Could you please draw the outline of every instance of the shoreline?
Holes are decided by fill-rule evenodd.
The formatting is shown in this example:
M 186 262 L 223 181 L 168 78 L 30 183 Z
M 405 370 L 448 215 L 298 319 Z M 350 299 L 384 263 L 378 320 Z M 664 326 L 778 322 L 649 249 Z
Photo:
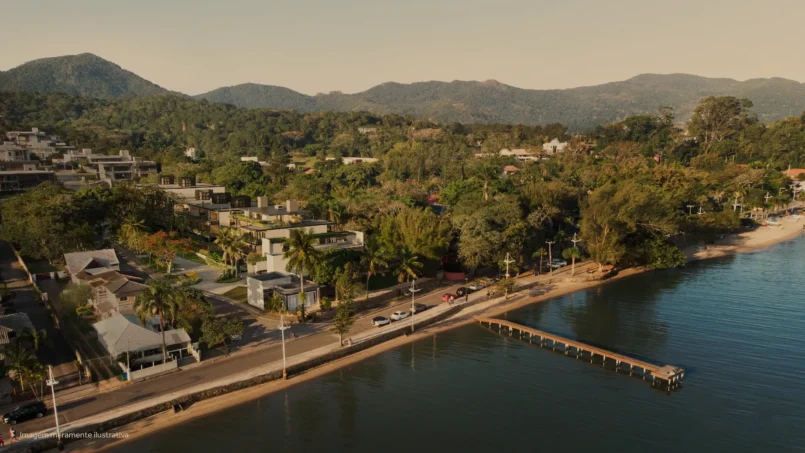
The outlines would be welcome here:
M 404 345 L 473 323 L 475 316 L 495 317 L 510 311 L 608 283 L 617 280 L 644 273 L 652 269 L 641 267 L 625 269 L 610 279 L 584 282 L 564 282 L 557 288 L 542 296 L 515 295 L 507 302 L 501 302 L 485 307 L 469 307 L 449 318 L 422 329 L 412 335 L 401 336 L 340 359 L 335 360 L 297 375 L 288 380 L 275 380 L 224 395 L 197 402 L 185 411 L 176 414 L 168 411 L 120 427 L 107 432 L 125 434 L 126 438 L 107 438 L 76 441 L 66 445 L 66 450 L 82 452 L 97 451 L 110 451 L 117 446 L 155 432 L 249 402 L 302 383 Z M 765 250 L 775 245 L 795 239 L 802 234 L 805 217 L 784 217 L 779 228 L 762 227 L 725 238 L 704 249 L 692 246 L 684 249 L 689 263 L 738 254 L 749 253 Z

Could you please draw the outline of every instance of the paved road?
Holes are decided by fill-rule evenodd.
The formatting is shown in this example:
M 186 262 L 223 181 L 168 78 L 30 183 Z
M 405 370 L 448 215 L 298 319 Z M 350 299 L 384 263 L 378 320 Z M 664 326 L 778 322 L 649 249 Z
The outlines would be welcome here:
M 188 367 L 179 372 L 132 384 L 117 390 L 99 394 L 87 399 L 67 403 L 59 406 L 60 420 L 67 422 L 98 414 L 106 411 L 189 386 L 209 382 L 263 365 L 281 360 L 283 354 L 278 340 L 278 331 L 269 332 L 270 339 L 262 344 L 248 344 L 230 356 Z M 321 332 L 300 337 L 286 343 L 286 352 L 288 357 L 310 351 L 317 348 L 338 342 L 338 337 L 323 325 Z M 348 336 L 376 328 L 371 326 L 371 318 L 379 313 L 385 316 L 396 310 L 407 309 L 410 305 L 410 300 L 405 300 L 377 312 L 365 315 L 357 319 Z M 17 427 L 21 432 L 37 432 L 53 426 L 52 416 L 23 423 Z M 419 298 L 416 302 L 434 306 L 441 303 L 441 295 L 446 292 L 453 293 L 462 283 Z M 569 274 L 569 267 L 557 273 L 558 276 Z M 303 327 L 295 324 L 287 334 Z

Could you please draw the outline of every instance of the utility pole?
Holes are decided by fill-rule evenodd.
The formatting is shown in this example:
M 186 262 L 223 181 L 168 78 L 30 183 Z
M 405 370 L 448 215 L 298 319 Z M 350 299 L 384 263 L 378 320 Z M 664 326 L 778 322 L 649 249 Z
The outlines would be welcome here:
M 546 239 L 545 243 L 548 244 L 549 258 L 549 270 L 551 277 L 553 274 L 552 251 L 552 244 L 556 243 L 554 242 L 556 241 L 547 241 Z
M 576 246 L 577 242 L 581 242 L 582 240 L 578 238 L 576 233 L 574 233 L 573 239 L 571 239 L 572 244 L 573 242 L 574 250 L 574 254 L 576 250 L 578 250 Z M 575 272 L 575 256 L 571 256 L 572 262 L 571 277 L 574 276 Z
M 130 357 L 130 338 L 128 339 L 127 354 L 127 379 L 130 383 L 132 380 L 131 374 Z
M 411 332 L 413 333 L 415 329 L 414 317 L 415 307 L 415 293 L 421 290 L 422 289 L 417 289 L 415 286 L 416 279 L 413 279 L 411 285 L 410 289 L 412 297 L 411 302 Z
M 290 328 L 290 326 L 284 323 L 284 314 L 281 314 L 281 320 L 278 328 L 281 332 L 282 342 L 283 369 L 283 378 L 287 378 L 286 354 L 285 346 L 285 342 L 284 331 Z
M 510 278 L 509 268 L 509 264 L 515 262 L 515 260 L 511 259 L 510 260 L 510 255 L 507 251 L 506 259 L 505 257 L 504 263 L 506 264 L 506 272 L 505 277 L 506 279 Z
M 46 382 L 47 385 L 51 387 L 52 398 L 54 415 L 56 428 L 57 438 L 57 445 L 60 451 L 63 447 L 61 439 L 59 421 L 58 417 L 56 400 L 55 395 L 55 385 L 59 383 L 54 379 L 52 371 L 52 366 L 48 366 L 49 374 L 49 378 Z
M 692 208 L 696 206 L 689 204 L 688 203 L 687 207 L 689 210 L 689 215 L 692 215 Z

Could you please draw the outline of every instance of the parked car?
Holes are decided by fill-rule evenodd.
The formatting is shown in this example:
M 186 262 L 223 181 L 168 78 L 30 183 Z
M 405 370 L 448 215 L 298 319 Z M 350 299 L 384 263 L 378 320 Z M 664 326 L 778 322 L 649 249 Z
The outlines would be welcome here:
M 450 302 L 456 299 L 456 295 L 446 293 L 441 297 L 441 301 L 446 302 Z
M 456 291 L 456 296 L 458 297 L 462 297 L 469 293 L 471 291 L 466 287 L 459 287 Z
M 486 287 L 487 286 L 483 283 L 479 282 L 476 282 L 469 286 L 470 291 L 471 290 L 474 291 L 478 291 Z
M 381 316 L 377 316 L 372 319 L 372 325 L 376 327 L 381 327 L 385 325 L 388 325 L 390 322 L 389 318 Z
M 392 321 L 398 321 L 406 318 L 410 316 L 410 313 L 407 311 L 394 311 L 396 312 L 392 313 L 390 317 Z
M 553 259 L 551 262 L 551 267 L 555 269 L 557 269 L 561 267 L 567 266 L 567 261 L 562 259 Z
M 413 309 L 413 313 L 419 313 L 424 311 L 430 308 L 430 306 L 428 305 L 423 304 L 419 303 L 415 303 Z
M 18 407 L 3 415 L 3 421 L 8 424 L 12 425 L 35 418 L 40 418 L 47 414 L 47 408 L 43 402 L 37 402 Z

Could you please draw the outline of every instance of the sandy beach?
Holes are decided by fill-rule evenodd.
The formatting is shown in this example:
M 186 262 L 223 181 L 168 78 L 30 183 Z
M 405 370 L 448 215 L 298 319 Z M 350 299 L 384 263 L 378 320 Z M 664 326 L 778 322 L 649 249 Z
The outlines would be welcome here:
M 583 282 L 561 282 L 545 296 L 530 297 L 523 294 L 514 296 L 502 304 L 482 303 L 462 311 L 453 317 L 411 335 L 397 338 L 369 349 L 319 367 L 287 380 L 280 380 L 249 388 L 231 394 L 195 403 L 187 410 L 178 414 L 168 412 L 147 418 L 113 431 L 124 436 L 116 439 L 98 439 L 73 442 L 66 446 L 66 451 L 113 451 L 117 445 L 175 425 L 253 400 L 321 376 L 325 374 L 411 342 L 444 332 L 473 322 L 475 316 L 497 316 L 512 310 L 574 292 L 647 271 L 644 267 L 623 270 L 612 279 L 605 281 Z M 690 262 L 720 257 L 732 254 L 758 251 L 795 238 L 803 232 L 804 216 L 789 216 L 781 219 L 779 227 L 763 227 L 727 237 L 705 248 L 692 246 L 685 250 Z

